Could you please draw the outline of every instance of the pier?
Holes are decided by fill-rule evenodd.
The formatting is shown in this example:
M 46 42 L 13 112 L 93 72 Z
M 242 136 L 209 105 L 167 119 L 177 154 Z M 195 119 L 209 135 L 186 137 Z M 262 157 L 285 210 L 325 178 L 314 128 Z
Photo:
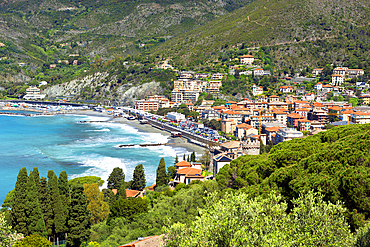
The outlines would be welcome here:
M 142 147 L 160 146 L 169 145 L 169 143 L 158 143 L 154 144 L 125 144 L 119 145 L 120 148 L 129 147 L 139 146 Z

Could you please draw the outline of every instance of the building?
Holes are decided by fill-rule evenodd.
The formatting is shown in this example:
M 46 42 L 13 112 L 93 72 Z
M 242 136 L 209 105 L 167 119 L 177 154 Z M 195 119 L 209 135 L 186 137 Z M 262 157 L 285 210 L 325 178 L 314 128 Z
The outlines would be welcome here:
M 310 121 L 306 119 L 301 119 L 299 120 L 298 121 L 298 129 L 301 131 L 309 131 L 311 128 L 311 121 Z
M 253 64 L 254 60 L 254 56 L 248 55 L 244 55 L 240 57 L 240 63 L 244 65 L 249 65 Z
M 254 69 L 254 76 L 261 76 L 265 75 L 265 73 L 263 69 L 261 68 L 258 68 Z
M 240 139 L 247 136 L 251 134 L 256 135 L 258 135 L 258 131 L 257 129 L 252 127 L 252 126 L 245 123 L 243 123 L 236 126 L 236 136 Z
M 333 72 L 334 74 L 339 75 L 343 77 L 346 75 L 346 72 L 348 68 L 346 67 L 338 67 L 334 69 Z
M 317 68 L 313 70 L 312 73 L 314 76 L 317 76 L 321 74 L 323 70 L 322 68 Z
M 370 113 L 360 112 L 355 112 L 351 114 L 351 120 L 350 118 L 351 122 L 352 122 L 356 124 L 366 124 L 370 123 Z
M 269 98 L 268 101 L 270 103 L 274 102 L 278 102 L 279 100 L 279 96 L 273 95 L 272 95 L 267 98 Z
M 23 98 L 27 100 L 37 99 L 41 99 L 45 98 L 46 95 L 40 93 L 40 89 L 36 87 L 30 86 L 30 87 L 26 89 L 26 94 Z
M 286 125 L 287 123 L 287 113 L 282 111 L 275 111 L 273 112 L 275 120 L 280 123 Z
M 293 93 L 293 91 L 294 91 L 292 86 L 281 86 L 280 89 L 281 92 L 284 93 Z
M 214 119 L 216 120 L 220 118 L 220 117 L 216 110 L 212 109 L 207 109 L 202 111 L 202 119 L 206 119 L 210 121 L 210 120 Z
M 261 86 L 256 86 L 254 83 L 252 86 L 252 92 L 253 96 L 255 96 L 263 94 L 263 87 Z
M 180 113 L 174 112 L 171 112 L 167 113 L 166 117 L 168 120 L 177 122 L 184 121 L 186 120 L 185 115 Z
M 136 110 L 147 111 L 158 111 L 159 107 L 159 101 L 157 100 L 147 100 L 143 99 L 141 100 L 136 100 L 135 103 L 135 108 Z
M 289 123 L 292 127 L 293 125 L 295 129 L 296 128 L 298 127 L 298 120 L 303 119 L 303 118 L 300 114 L 294 113 L 290 113 L 292 114 L 287 115 L 287 123 Z
M 346 75 L 348 78 L 352 78 L 364 75 L 364 71 L 361 69 L 347 69 L 346 74 Z
M 324 85 L 320 82 L 318 83 L 314 86 L 315 91 L 316 90 L 321 90 L 323 86 Z
M 298 138 L 302 138 L 303 137 L 303 133 L 294 129 L 289 128 L 285 128 L 283 129 L 279 129 L 279 130 L 276 135 L 276 143 L 281 143 L 279 142 L 287 141 Z
M 342 85 L 344 81 L 344 77 L 340 75 L 336 74 L 332 75 L 332 83 L 330 83 L 334 86 Z
M 220 73 L 214 73 L 216 74 L 212 74 L 211 79 L 214 80 L 222 80 L 224 76 L 224 74 Z
M 187 185 L 191 183 L 192 181 L 197 180 L 203 180 L 204 178 L 204 176 L 202 176 L 202 169 L 197 168 L 193 167 L 185 167 L 177 170 L 177 172 L 173 182 L 174 182 L 175 185 L 180 183 L 184 183 Z

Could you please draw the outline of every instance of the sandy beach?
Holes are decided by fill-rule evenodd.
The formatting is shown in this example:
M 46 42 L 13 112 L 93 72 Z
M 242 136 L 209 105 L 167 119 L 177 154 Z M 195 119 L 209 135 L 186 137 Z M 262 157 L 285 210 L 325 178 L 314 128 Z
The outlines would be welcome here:
M 187 138 L 174 138 L 170 137 L 170 133 L 166 131 L 155 128 L 148 124 L 140 124 L 138 120 L 128 120 L 122 117 L 114 118 L 110 115 L 106 113 L 98 112 L 90 110 L 86 110 L 82 111 L 76 111 L 68 113 L 67 114 L 83 115 L 94 116 L 109 117 L 111 122 L 123 123 L 131 126 L 137 129 L 141 132 L 159 133 L 163 135 L 168 137 L 169 146 L 176 147 L 180 147 L 184 148 L 189 152 L 195 152 L 199 156 L 204 154 L 206 150 L 205 148 L 188 142 Z

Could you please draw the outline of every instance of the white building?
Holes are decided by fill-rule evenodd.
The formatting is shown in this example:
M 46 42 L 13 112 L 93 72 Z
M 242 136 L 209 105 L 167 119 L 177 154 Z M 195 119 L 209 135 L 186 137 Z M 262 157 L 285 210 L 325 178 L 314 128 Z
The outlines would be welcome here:
M 248 55 L 244 55 L 240 57 L 240 63 L 244 65 L 244 64 L 248 64 L 249 65 L 253 64 L 254 60 L 254 56 Z
M 254 69 L 254 76 L 261 76 L 265 75 L 265 73 L 263 69 L 261 68 L 258 68 Z
M 40 89 L 36 87 L 30 86 L 32 87 L 27 88 L 26 91 L 26 96 L 25 94 L 24 99 L 41 99 L 45 98 L 45 95 L 41 94 L 40 93 Z
M 332 83 L 330 83 L 334 86 L 343 84 L 344 80 L 343 78 L 345 78 L 341 75 L 336 74 L 332 75 Z
M 303 133 L 294 129 L 290 128 L 282 128 L 284 129 L 279 129 L 279 130 L 276 137 L 277 143 L 284 142 L 282 141 L 287 141 L 298 138 L 302 138 L 303 137 Z
M 263 94 L 263 87 L 261 86 L 256 86 L 254 83 L 252 86 L 252 94 L 255 96 Z
M 174 112 L 169 112 L 166 116 L 167 119 L 171 121 L 177 121 L 175 122 L 184 121 L 186 120 L 185 115 L 180 113 Z
M 314 86 L 315 90 L 321 90 L 323 86 L 324 85 L 320 82 L 318 83 Z

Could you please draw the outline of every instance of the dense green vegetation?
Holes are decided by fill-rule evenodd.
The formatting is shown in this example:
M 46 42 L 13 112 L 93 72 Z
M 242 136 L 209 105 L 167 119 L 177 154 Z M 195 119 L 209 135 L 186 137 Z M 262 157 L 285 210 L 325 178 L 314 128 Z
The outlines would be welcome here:
M 363 225 L 365 219 L 369 218 L 368 196 L 370 183 L 368 179 L 370 171 L 368 167 L 369 157 L 369 137 L 370 125 L 354 125 L 346 127 L 338 127 L 316 135 L 281 143 L 273 147 L 269 153 L 257 156 L 243 156 L 222 168 L 216 177 L 218 181 L 223 188 L 241 189 L 251 195 L 265 194 L 273 189 L 282 195 L 284 200 L 289 201 L 310 190 L 315 190 L 323 193 L 324 199 L 333 202 L 342 201 L 348 210 L 346 214 L 347 220 L 353 230 Z

